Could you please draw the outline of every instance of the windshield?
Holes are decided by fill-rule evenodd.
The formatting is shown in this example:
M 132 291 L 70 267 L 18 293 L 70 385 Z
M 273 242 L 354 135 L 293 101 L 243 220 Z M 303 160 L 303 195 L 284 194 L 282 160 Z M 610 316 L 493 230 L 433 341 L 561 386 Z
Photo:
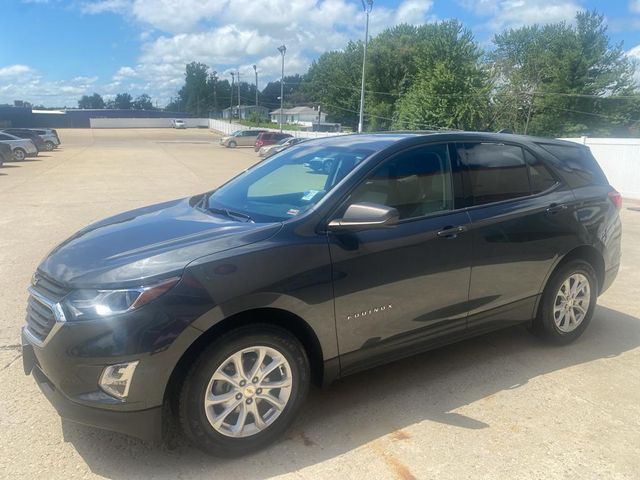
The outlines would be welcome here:
M 356 148 L 314 145 L 310 145 L 292 147 L 253 167 L 209 195 L 205 207 L 213 211 L 221 211 L 228 210 L 241 213 L 256 222 L 267 222 L 282 221 L 300 215 L 314 206 L 343 178 L 358 164 L 374 152 L 360 148 Z
M 283 145 L 290 141 L 292 139 L 288 138 L 283 138 L 277 142 L 277 145 Z

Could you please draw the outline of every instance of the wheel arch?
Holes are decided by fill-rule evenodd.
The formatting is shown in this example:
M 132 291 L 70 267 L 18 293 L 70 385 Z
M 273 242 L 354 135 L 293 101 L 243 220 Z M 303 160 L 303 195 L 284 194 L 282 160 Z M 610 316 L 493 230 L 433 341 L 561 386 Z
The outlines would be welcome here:
M 173 368 L 166 386 L 164 398 L 172 402 L 177 396 L 184 378 L 191 365 L 205 348 L 218 337 L 229 331 L 239 327 L 253 324 L 260 325 L 271 325 L 279 327 L 287 331 L 293 335 L 300 341 L 308 355 L 311 369 L 311 382 L 319 386 L 323 384 L 325 372 L 325 368 L 322 347 L 318 338 L 309 324 L 301 317 L 289 311 L 280 308 L 268 307 L 262 307 L 246 310 L 226 317 L 205 331 L 187 348 Z

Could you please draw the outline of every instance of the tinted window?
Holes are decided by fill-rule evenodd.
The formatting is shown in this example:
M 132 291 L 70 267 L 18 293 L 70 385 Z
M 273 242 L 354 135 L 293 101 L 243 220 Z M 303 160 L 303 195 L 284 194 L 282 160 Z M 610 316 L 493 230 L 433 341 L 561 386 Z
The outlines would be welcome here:
M 12 140 L 12 138 L 7 136 L 7 135 L 0 134 L 0 140 Z
M 574 186 L 581 186 L 589 184 L 594 184 L 606 185 L 608 182 L 604 174 L 589 150 L 582 147 L 574 147 L 567 145 L 545 144 L 538 144 L 540 146 L 562 162 L 565 166 L 571 168 L 578 178 L 574 178 Z
M 558 182 L 544 164 L 536 157 L 527 151 L 525 151 L 525 155 L 529 170 L 529 174 L 532 194 L 536 194 L 544 191 L 555 185 Z
M 397 155 L 376 169 L 352 194 L 349 203 L 370 202 L 386 205 L 397 209 L 401 219 L 413 218 L 453 209 L 450 164 L 447 145 L 431 145 L 410 150 Z
M 529 175 L 525 161 L 522 148 L 517 146 L 486 143 L 467 143 L 456 145 L 457 154 L 461 164 L 466 168 L 472 205 L 480 205 L 530 195 Z

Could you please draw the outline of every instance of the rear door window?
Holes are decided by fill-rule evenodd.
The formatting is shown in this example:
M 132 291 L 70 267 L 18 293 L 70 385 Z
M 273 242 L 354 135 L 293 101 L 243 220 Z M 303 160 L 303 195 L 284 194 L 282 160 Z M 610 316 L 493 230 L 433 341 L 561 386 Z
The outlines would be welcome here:
M 455 146 L 459 162 L 466 171 L 467 185 L 470 196 L 470 205 L 480 205 L 507 200 L 530 195 L 529 175 L 522 148 L 518 146 L 490 143 L 462 143 Z
M 529 171 L 529 175 L 531 187 L 531 193 L 534 194 L 540 193 L 547 190 L 552 187 L 557 183 L 557 180 L 549 170 L 542 162 L 542 161 L 527 151 L 525 151 L 525 156 Z

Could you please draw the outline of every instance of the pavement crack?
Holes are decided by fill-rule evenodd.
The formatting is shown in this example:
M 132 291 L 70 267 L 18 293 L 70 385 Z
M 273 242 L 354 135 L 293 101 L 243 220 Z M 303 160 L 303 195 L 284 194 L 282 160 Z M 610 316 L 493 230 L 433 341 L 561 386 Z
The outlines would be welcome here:
M 5 370 L 10 367 L 13 363 L 21 357 L 22 357 L 22 353 L 20 353 L 17 355 L 1 369 L 0 368 L 0 372 Z
M 10 344 L 8 345 L 0 345 L 0 351 L 17 351 L 21 350 L 22 346 L 19 344 Z

